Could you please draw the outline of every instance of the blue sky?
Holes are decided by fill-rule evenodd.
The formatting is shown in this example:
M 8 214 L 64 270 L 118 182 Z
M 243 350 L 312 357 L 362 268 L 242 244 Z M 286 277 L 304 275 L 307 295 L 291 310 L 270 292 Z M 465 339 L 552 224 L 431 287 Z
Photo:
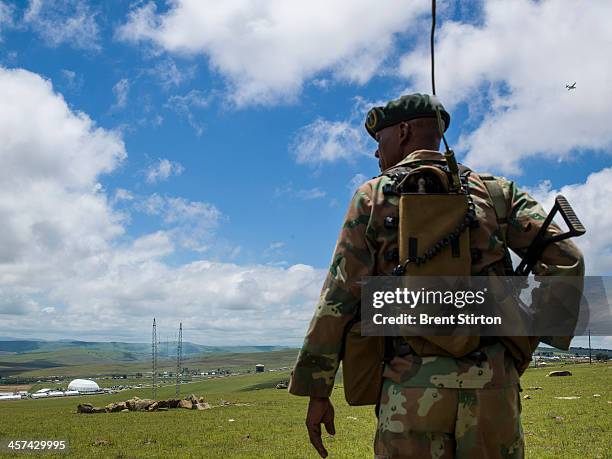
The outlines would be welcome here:
M 145 340 L 153 313 L 171 329 L 180 319 L 191 324 L 191 340 L 204 343 L 299 344 L 311 313 L 352 191 L 362 181 L 378 174 L 374 142 L 361 127 L 368 108 L 410 91 L 430 92 L 428 50 L 429 2 L 385 1 L 374 11 L 369 1 L 285 2 L 228 1 L 120 2 L 112 5 L 85 0 L 1 1 L 0 6 L 0 93 L 12 100 L 3 106 L 5 175 L 19 181 L 22 190 L 4 189 L 7 204 L 0 208 L 16 238 L 4 241 L 15 250 L 5 257 L 0 274 L 0 335 L 29 337 Z M 611 114 L 611 65 L 600 55 L 612 42 L 604 17 L 611 12 L 607 2 L 594 2 L 567 16 L 567 1 L 518 1 L 511 8 L 503 2 L 439 2 L 437 92 L 453 116 L 447 139 L 469 166 L 509 176 L 549 205 L 557 191 L 565 192 L 592 235 L 582 243 L 591 275 L 611 273 L 612 239 L 606 234 L 612 219 L 604 204 L 612 179 L 610 152 L 612 135 L 605 121 Z M 118 333 L 114 324 L 137 324 Z M 577 80 L 577 90 L 568 92 L 564 85 Z M 91 320 L 100 326 L 88 332 Z M 79 318 L 66 325 L 65 316 Z

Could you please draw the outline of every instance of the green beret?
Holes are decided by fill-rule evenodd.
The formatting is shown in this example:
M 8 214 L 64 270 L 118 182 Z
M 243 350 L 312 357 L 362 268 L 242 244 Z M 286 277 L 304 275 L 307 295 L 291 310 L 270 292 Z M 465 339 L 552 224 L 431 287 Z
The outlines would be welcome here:
M 416 93 L 402 96 L 398 99 L 388 102 L 386 106 L 382 107 L 374 107 L 368 112 L 365 123 L 365 128 L 374 139 L 377 132 L 385 128 L 401 122 L 419 118 L 436 118 L 436 107 L 438 107 L 440 112 L 441 118 L 444 122 L 444 130 L 446 131 L 450 123 L 450 116 L 435 96 L 431 96 L 424 94 Z

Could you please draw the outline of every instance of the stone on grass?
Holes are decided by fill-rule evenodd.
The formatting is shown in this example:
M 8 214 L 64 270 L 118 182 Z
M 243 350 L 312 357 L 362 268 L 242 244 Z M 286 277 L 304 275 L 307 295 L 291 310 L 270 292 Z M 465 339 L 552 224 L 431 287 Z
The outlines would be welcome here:
M 572 376 L 572 374 L 570 371 L 566 370 L 562 370 L 560 371 L 552 371 L 547 374 L 548 377 L 555 376 Z
M 189 400 L 180 400 L 177 407 L 180 408 L 188 409 L 192 409 L 193 407 L 193 403 Z
M 98 439 L 92 443 L 92 446 L 107 446 L 113 444 L 108 440 Z
M 77 412 L 80 413 L 93 413 L 93 405 L 89 404 L 79 404 L 77 407 Z
M 109 412 L 118 412 L 122 411 L 127 408 L 127 406 L 125 402 L 121 402 L 119 403 L 111 403 L 107 405 L 106 406 L 106 410 Z
M 135 400 L 135 404 L 134 404 L 136 412 L 137 411 L 146 411 L 154 402 L 155 404 L 155 400 L 147 399 L 137 399 L 139 400 Z

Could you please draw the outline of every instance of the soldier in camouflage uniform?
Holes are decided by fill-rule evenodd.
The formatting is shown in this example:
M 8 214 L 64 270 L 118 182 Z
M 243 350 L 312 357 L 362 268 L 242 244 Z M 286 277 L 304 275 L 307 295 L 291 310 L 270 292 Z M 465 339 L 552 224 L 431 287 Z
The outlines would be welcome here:
M 519 376 L 528 367 L 532 352 L 543 337 L 504 337 L 496 339 L 482 340 L 477 359 L 471 354 L 461 358 L 453 358 L 436 351 L 436 346 L 423 338 L 410 354 L 394 357 L 385 364 L 383 385 L 377 410 L 378 420 L 374 449 L 376 458 L 446 458 L 457 457 L 518 458 L 524 456 L 524 444 L 520 418 Z M 414 93 L 377 108 L 379 121 L 365 124 L 369 132 L 378 142 L 376 154 L 383 174 L 363 184 L 354 195 L 339 236 L 328 274 L 291 378 L 289 393 L 310 397 L 306 422 L 311 442 L 322 457 L 328 456 L 321 440 L 321 422 L 330 434 L 335 434 L 333 407 L 329 399 L 339 365 L 345 327 L 360 312 L 360 280 L 365 276 L 389 275 L 397 265 L 398 230 L 385 224 L 385 217 L 398 218 L 398 197 L 383 193 L 383 188 L 392 179 L 383 173 L 402 166 L 443 159 L 438 150 L 441 138 L 435 116 L 436 99 Z M 470 231 L 473 275 L 503 275 L 506 246 L 521 255 L 533 240 L 545 217 L 545 212 L 535 200 L 508 179 L 472 172 L 469 177 L 469 189 L 475 203 L 479 225 Z M 536 274 L 582 276 L 584 272 L 582 254 L 570 240 L 548 246 L 535 269 Z M 506 215 L 500 215 L 486 184 L 487 180 L 495 180 Z M 569 348 L 569 338 L 546 341 L 558 347 Z M 439 106 L 446 128 L 451 117 Z M 552 234 L 561 230 L 552 224 L 549 229 Z

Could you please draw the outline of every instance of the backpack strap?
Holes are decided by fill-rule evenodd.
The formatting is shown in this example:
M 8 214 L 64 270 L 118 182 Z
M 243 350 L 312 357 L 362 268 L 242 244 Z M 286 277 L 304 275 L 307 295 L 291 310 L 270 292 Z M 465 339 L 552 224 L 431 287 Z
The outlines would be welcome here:
M 398 194 L 396 185 L 402 181 L 406 174 L 424 165 L 431 165 L 436 166 L 448 172 L 446 160 L 422 160 L 395 166 L 378 175 L 380 176 L 387 176 L 394 182 L 391 184 L 383 186 L 383 194 Z M 463 164 L 457 164 L 462 182 L 466 184 L 469 176 L 472 170 Z
M 504 249 L 504 270 L 507 276 L 513 273 L 513 267 L 507 243 L 507 238 L 508 216 L 509 211 L 507 203 L 507 198 L 503 188 L 500 183 L 499 179 L 492 175 L 487 173 L 477 175 L 482 179 L 493 204 L 494 209 L 501 239 Z

